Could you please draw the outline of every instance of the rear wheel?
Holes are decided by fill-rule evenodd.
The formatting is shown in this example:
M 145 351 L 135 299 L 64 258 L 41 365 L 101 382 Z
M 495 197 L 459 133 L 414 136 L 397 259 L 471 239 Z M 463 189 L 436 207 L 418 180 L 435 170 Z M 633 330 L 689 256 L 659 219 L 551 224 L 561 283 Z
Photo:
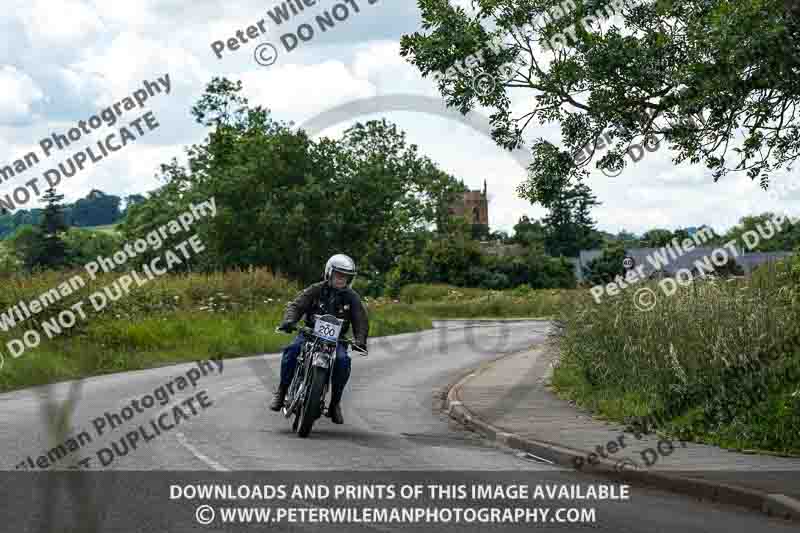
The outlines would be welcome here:
M 310 386 L 305 396 L 305 401 L 301 408 L 298 432 L 299 436 L 304 438 L 308 436 L 316 419 L 320 417 L 321 411 L 322 397 L 327 378 L 327 369 L 318 367 L 314 367 Z

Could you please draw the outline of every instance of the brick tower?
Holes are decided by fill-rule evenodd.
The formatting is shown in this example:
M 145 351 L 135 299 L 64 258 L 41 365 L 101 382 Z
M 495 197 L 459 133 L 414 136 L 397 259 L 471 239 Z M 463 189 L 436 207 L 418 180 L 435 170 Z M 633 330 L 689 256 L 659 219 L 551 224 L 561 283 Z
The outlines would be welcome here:
M 479 225 L 488 226 L 488 210 L 487 187 L 486 179 L 484 185 L 483 191 L 479 190 L 470 190 L 464 193 L 460 201 L 457 200 L 449 209 L 450 214 L 454 216 L 462 216 L 466 217 L 468 222 L 474 225 Z

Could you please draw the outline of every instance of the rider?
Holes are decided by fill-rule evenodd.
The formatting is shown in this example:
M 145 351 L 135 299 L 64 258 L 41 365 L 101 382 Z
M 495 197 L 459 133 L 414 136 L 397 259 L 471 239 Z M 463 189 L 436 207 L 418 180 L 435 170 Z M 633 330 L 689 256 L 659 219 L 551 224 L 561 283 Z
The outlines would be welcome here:
M 294 330 L 297 322 L 304 316 L 306 326 L 313 329 L 314 325 L 314 314 L 322 315 L 331 314 L 344 321 L 339 337 L 346 334 L 352 321 L 355 348 L 365 351 L 369 327 L 367 313 L 358 294 L 350 287 L 357 273 L 355 262 L 348 255 L 336 254 L 327 261 L 324 272 L 324 280 L 310 286 L 303 291 L 292 301 L 287 304 L 283 321 L 278 329 L 287 332 Z M 336 425 L 344 423 L 340 403 L 344 389 L 350 375 L 351 361 L 344 344 L 338 343 L 333 371 L 331 403 L 328 409 L 328 415 Z M 269 406 L 271 410 L 278 411 L 282 408 L 288 388 L 292 379 L 301 347 L 306 338 L 301 332 L 284 350 L 281 361 L 280 383 Z

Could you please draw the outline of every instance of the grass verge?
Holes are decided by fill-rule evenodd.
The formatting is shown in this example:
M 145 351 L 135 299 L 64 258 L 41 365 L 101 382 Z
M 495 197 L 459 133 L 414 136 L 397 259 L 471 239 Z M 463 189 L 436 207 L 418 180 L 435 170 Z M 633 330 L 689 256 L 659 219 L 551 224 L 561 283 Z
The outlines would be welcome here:
M 559 395 L 614 421 L 629 422 L 642 417 L 664 421 L 657 429 L 671 436 L 733 449 L 764 450 L 793 455 L 800 454 L 800 291 L 786 264 L 743 280 L 696 281 L 667 297 L 655 283 L 629 288 L 597 305 L 587 291 L 561 314 L 560 362 L 554 373 L 553 384 Z M 636 291 L 642 287 L 652 288 L 658 299 L 655 309 L 644 311 L 637 310 Z

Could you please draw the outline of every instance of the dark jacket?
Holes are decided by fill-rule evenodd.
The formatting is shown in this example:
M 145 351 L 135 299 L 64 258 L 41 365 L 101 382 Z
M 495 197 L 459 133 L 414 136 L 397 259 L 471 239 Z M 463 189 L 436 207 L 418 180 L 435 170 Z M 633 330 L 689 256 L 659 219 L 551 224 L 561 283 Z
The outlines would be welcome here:
M 353 337 L 356 342 L 365 347 L 369 330 L 368 316 L 359 296 L 353 289 L 347 288 L 338 291 L 330 287 L 326 281 L 321 281 L 306 288 L 292 301 L 287 304 L 283 321 L 295 323 L 304 317 L 305 325 L 313 329 L 314 325 L 314 314 L 331 314 L 344 321 L 340 335 L 342 337 L 348 332 L 351 322 L 353 326 Z

